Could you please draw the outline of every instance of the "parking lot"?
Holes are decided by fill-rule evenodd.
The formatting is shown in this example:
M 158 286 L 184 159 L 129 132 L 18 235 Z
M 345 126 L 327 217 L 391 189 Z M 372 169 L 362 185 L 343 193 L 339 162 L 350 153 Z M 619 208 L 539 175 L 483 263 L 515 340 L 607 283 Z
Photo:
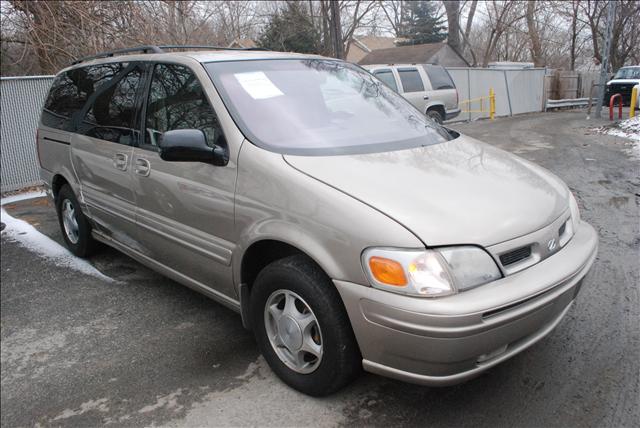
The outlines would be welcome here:
M 316 426 L 354 425 L 487 426 L 638 426 L 640 412 L 640 156 L 627 139 L 592 132 L 583 112 L 567 111 L 451 125 L 454 129 L 519 155 L 551 170 L 566 182 L 578 198 L 583 218 L 595 227 L 600 237 L 599 255 L 574 306 L 556 330 L 538 344 L 473 381 L 450 388 L 426 388 L 365 374 L 343 392 L 321 399 L 306 397 L 282 385 L 259 356 L 252 334 L 242 328 L 239 316 L 217 303 L 151 271 L 118 252 L 106 248 L 85 264 L 65 255 L 56 245 L 12 219 L 2 233 L 1 316 L 1 378 L 2 426 L 52 425 L 57 426 L 93 426 L 106 423 L 118 426 L 201 426 L 205 425 Z M 42 234 L 63 245 L 53 207 L 43 197 L 3 205 L 9 216 L 28 222 Z

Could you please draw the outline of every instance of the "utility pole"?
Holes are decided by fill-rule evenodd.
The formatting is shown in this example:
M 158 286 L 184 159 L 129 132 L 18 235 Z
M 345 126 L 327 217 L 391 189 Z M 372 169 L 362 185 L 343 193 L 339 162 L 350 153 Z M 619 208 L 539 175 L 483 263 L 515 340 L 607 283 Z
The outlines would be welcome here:
M 610 52 L 613 27 L 613 23 L 615 16 L 616 1 L 612 0 L 609 0 L 608 8 L 607 21 L 605 40 L 601 54 L 602 60 L 600 75 L 599 89 L 598 98 L 596 106 L 595 117 L 601 118 L 601 112 L 606 90 L 606 83 L 608 71 L 609 57 Z
M 340 17 L 339 2 L 336 0 L 330 0 L 329 2 L 331 18 L 331 22 L 330 33 L 332 41 L 333 47 L 333 52 L 335 57 L 339 59 L 344 59 L 344 47 L 342 41 L 342 34 Z

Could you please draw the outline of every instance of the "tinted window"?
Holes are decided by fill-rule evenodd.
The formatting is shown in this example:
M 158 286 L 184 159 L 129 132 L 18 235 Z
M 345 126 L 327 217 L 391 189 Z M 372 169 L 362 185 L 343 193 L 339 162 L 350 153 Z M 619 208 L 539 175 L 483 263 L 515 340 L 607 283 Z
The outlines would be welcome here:
M 455 87 L 454 83 L 451 78 L 449 74 L 442 66 L 428 65 L 424 65 L 423 67 L 427 73 L 428 76 L 431 83 L 432 89 L 436 90 L 447 89 L 454 89 Z
M 452 135 L 429 119 L 403 98 L 368 72 L 356 66 L 338 60 L 310 59 L 278 60 L 223 61 L 207 63 L 205 67 L 234 119 L 248 140 L 257 145 L 279 153 L 313 155 L 377 152 L 430 145 L 451 139 Z
M 189 68 L 177 65 L 159 64 L 155 66 L 149 95 L 146 113 L 146 125 L 147 135 L 146 144 L 158 146 L 158 137 L 166 131 L 178 129 L 200 129 L 205 133 L 208 145 L 219 144 L 224 140 L 220 140 L 222 133 L 216 114 L 210 105 L 197 78 Z
M 135 121 L 136 117 L 136 98 L 142 76 L 142 70 L 138 64 L 109 64 L 100 66 L 88 67 L 85 82 L 87 90 L 91 92 L 87 106 L 80 112 L 83 116 L 78 128 L 78 132 L 88 136 L 122 144 L 131 144 L 133 138 L 137 133 Z
M 79 85 L 79 81 L 83 73 L 82 69 L 77 69 L 59 74 L 55 79 L 45 102 L 42 117 L 42 123 L 47 126 L 60 129 L 71 130 L 71 117 L 73 113 L 80 110 L 86 102 L 87 98 L 87 92 L 82 90 Z
M 421 78 L 417 69 L 398 69 L 399 76 L 403 87 L 403 92 L 419 92 L 424 91 L 424 87 Z
M 374 75 L 392 89 L 397 92 L 398 90 L 397 85 L 395 79 L 391 70 L 380 70 L 375 72 L 374 71 Z

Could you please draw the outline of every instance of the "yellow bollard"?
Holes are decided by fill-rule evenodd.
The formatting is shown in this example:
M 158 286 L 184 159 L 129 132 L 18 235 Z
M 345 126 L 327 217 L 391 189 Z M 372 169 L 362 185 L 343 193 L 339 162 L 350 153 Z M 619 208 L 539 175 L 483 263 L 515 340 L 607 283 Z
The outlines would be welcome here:
M 489 94 L 490 108 L 490 112 L 489 110 L 490 116 L 490 120 L 493 120 L 495 115 L 495 93 L 493 88 L 490 88 Z
M 632 118 L 635 116 L 635 107 L 637 102 L 638 96 L 638 90 L 635 86 L 632 90 L 631 101 L 630 108 L 629 117 Z

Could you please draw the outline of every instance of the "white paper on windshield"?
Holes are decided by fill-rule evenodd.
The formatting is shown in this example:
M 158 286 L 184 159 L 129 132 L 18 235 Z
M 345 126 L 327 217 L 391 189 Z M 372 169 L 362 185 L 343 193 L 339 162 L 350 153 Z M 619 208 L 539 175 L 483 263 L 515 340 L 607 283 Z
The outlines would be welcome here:
M 236 78 L 245 91 L 254 99 L 266 99 L 284 95 L 263 72 L 259 71 L 257 72 L 250 72 L 234 74 Z

